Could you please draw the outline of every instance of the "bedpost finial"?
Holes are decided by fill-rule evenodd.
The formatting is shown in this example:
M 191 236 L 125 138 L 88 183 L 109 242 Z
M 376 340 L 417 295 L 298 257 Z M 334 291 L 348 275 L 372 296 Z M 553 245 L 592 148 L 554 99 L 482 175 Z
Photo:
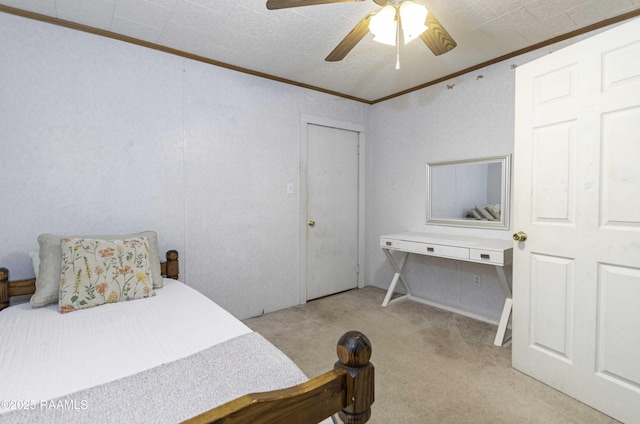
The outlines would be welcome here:
M 365 335 L 358 331 L 349 331 L 340 338 L 337 345 L 337 351 L 338 357 L 341 363 L 349 367 L 360 367 L 364 366 L 369 362 L 372 352 L 372 347 L 370 341 Z
M 0 267 L 0 282 L 4 282 L 8 281 L 9 277 L 9 271 L 8 269 L 4 267 Z
M 166 261 L 164 265 L 164 274 L 167 278 L 178 279 L 179 277 L 179 264 L 178 259 L 179 255 L 177 250 L 170 250 L 166 252 Z
M 170 250 L 166 252 L 166 259 L 169 261 L 173 261 L 178 260 L 178 257 L 179 255 L 177 250 Z
M 346 395 L 347 406 L 337 413 L 344 424 L 365 424 L 371 416 L 371 406 L 374 402 L 374 366 L 369 361 L 372 351 L 371 343 L 365 335 L 357 331 L 349 331 L 338 340 L 337 351 L 339 360 L 333 368 L 347 371 L 347 391 Z

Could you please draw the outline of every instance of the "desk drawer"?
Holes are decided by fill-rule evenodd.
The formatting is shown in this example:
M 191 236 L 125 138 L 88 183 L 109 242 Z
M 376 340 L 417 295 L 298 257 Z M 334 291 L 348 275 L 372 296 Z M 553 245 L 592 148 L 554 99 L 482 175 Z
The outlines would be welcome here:
M 380 245 L 382 248 L 393 249 L 401 249 L 402 247 L 402 241 L 394 239 L 390 239 L 382 238 L 380 240 Z
M 470 249 L 470 259 L 489 263 L 502 265 L 504 262 L 504 251 L 497 251 L 477 249 Z
M 381 248 L 397 250 L 425 255 L 462 259 L 469 259 L 469 248 L 451 246 L 409 241 L 393 239 L 388 239 L 381 236 L 380 242 Z
M 469 259 L 469 249 L 467 248 L 443 245 L 423 243 L 403 241 L 403 250 L 419 254 L 443 257 L 465 259 Z

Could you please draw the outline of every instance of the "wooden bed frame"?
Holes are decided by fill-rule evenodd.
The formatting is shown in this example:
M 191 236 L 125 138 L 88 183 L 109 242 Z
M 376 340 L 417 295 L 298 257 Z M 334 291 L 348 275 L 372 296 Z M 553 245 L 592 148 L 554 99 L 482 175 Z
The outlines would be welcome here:
M 273 424 L 315 424 L 337 413 L 344 424 L 364 424 L 369 420 L 374 399 L 374 367 L 369 361 L 371 354 L 371 344 L 365 335 L 356 331 L 349 331 L 340 338 L 337 345 L 338 361 L 334 364 L 334 369 L 308 381 L 293 387 L 267 392 L 248 394 L 185 421 L 189 424 L 215 423 L 220 424 Z M 35 278 L 22 280 L 10 281 L 8 268 L 0 268 L 0 311 L 9 306 L 10 297 L 32 295 L 35 291 Z M 167 278 L 178 279 L 179 272 L 178 251 L 171 250 L 166 253 L 166 262 L 161 262 L 161 274 Z

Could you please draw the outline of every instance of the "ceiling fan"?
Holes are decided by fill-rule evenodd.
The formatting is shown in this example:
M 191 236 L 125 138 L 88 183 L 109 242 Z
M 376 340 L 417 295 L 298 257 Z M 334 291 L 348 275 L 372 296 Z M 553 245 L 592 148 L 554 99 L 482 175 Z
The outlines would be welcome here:
M 383 8 L 364 17 L 325 59 L 327 61 L 340 61 L 347 55 L 366 34 L 371 31 L 377 36 L 373 40 L 388 44 L 399 46 L 400 39 L 402 33 L 406 43 L 419 36 L 434 55 L 440 55 L 454 49 L 457 44 L 431 12 L 427 12 L 426 7 L 417 4 L 410 0 L 372 0 Z M 267 0 L 266 5 L 267 9 L 271 10 L 323 4 L 345 2 L 356 2 L 365 0 Z M 390 30 L 396 34 L 378 34 L 379 29 L 376 29 L 376 21 L 383 30 Z M 411 19 L 412 26 L 417 25 L 418 30 L 409 30 L 407 23 Z M 415 16 L 419 16 L 425 21 L 415 23 Z M 414 5 L 425 12 L 415 9 Z M 418 36 L 417 31 L 421 31 Z

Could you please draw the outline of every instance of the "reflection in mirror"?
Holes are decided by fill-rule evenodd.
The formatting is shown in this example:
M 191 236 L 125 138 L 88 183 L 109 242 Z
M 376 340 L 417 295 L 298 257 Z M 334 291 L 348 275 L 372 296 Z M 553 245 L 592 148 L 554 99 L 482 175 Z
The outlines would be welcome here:
M 509 202 L 510 158 L 508 154 L 504 156 L 455 161 L 432 163 L 427 164 L 427 224 L 498 228 L 507 229 L 509 217 Z

